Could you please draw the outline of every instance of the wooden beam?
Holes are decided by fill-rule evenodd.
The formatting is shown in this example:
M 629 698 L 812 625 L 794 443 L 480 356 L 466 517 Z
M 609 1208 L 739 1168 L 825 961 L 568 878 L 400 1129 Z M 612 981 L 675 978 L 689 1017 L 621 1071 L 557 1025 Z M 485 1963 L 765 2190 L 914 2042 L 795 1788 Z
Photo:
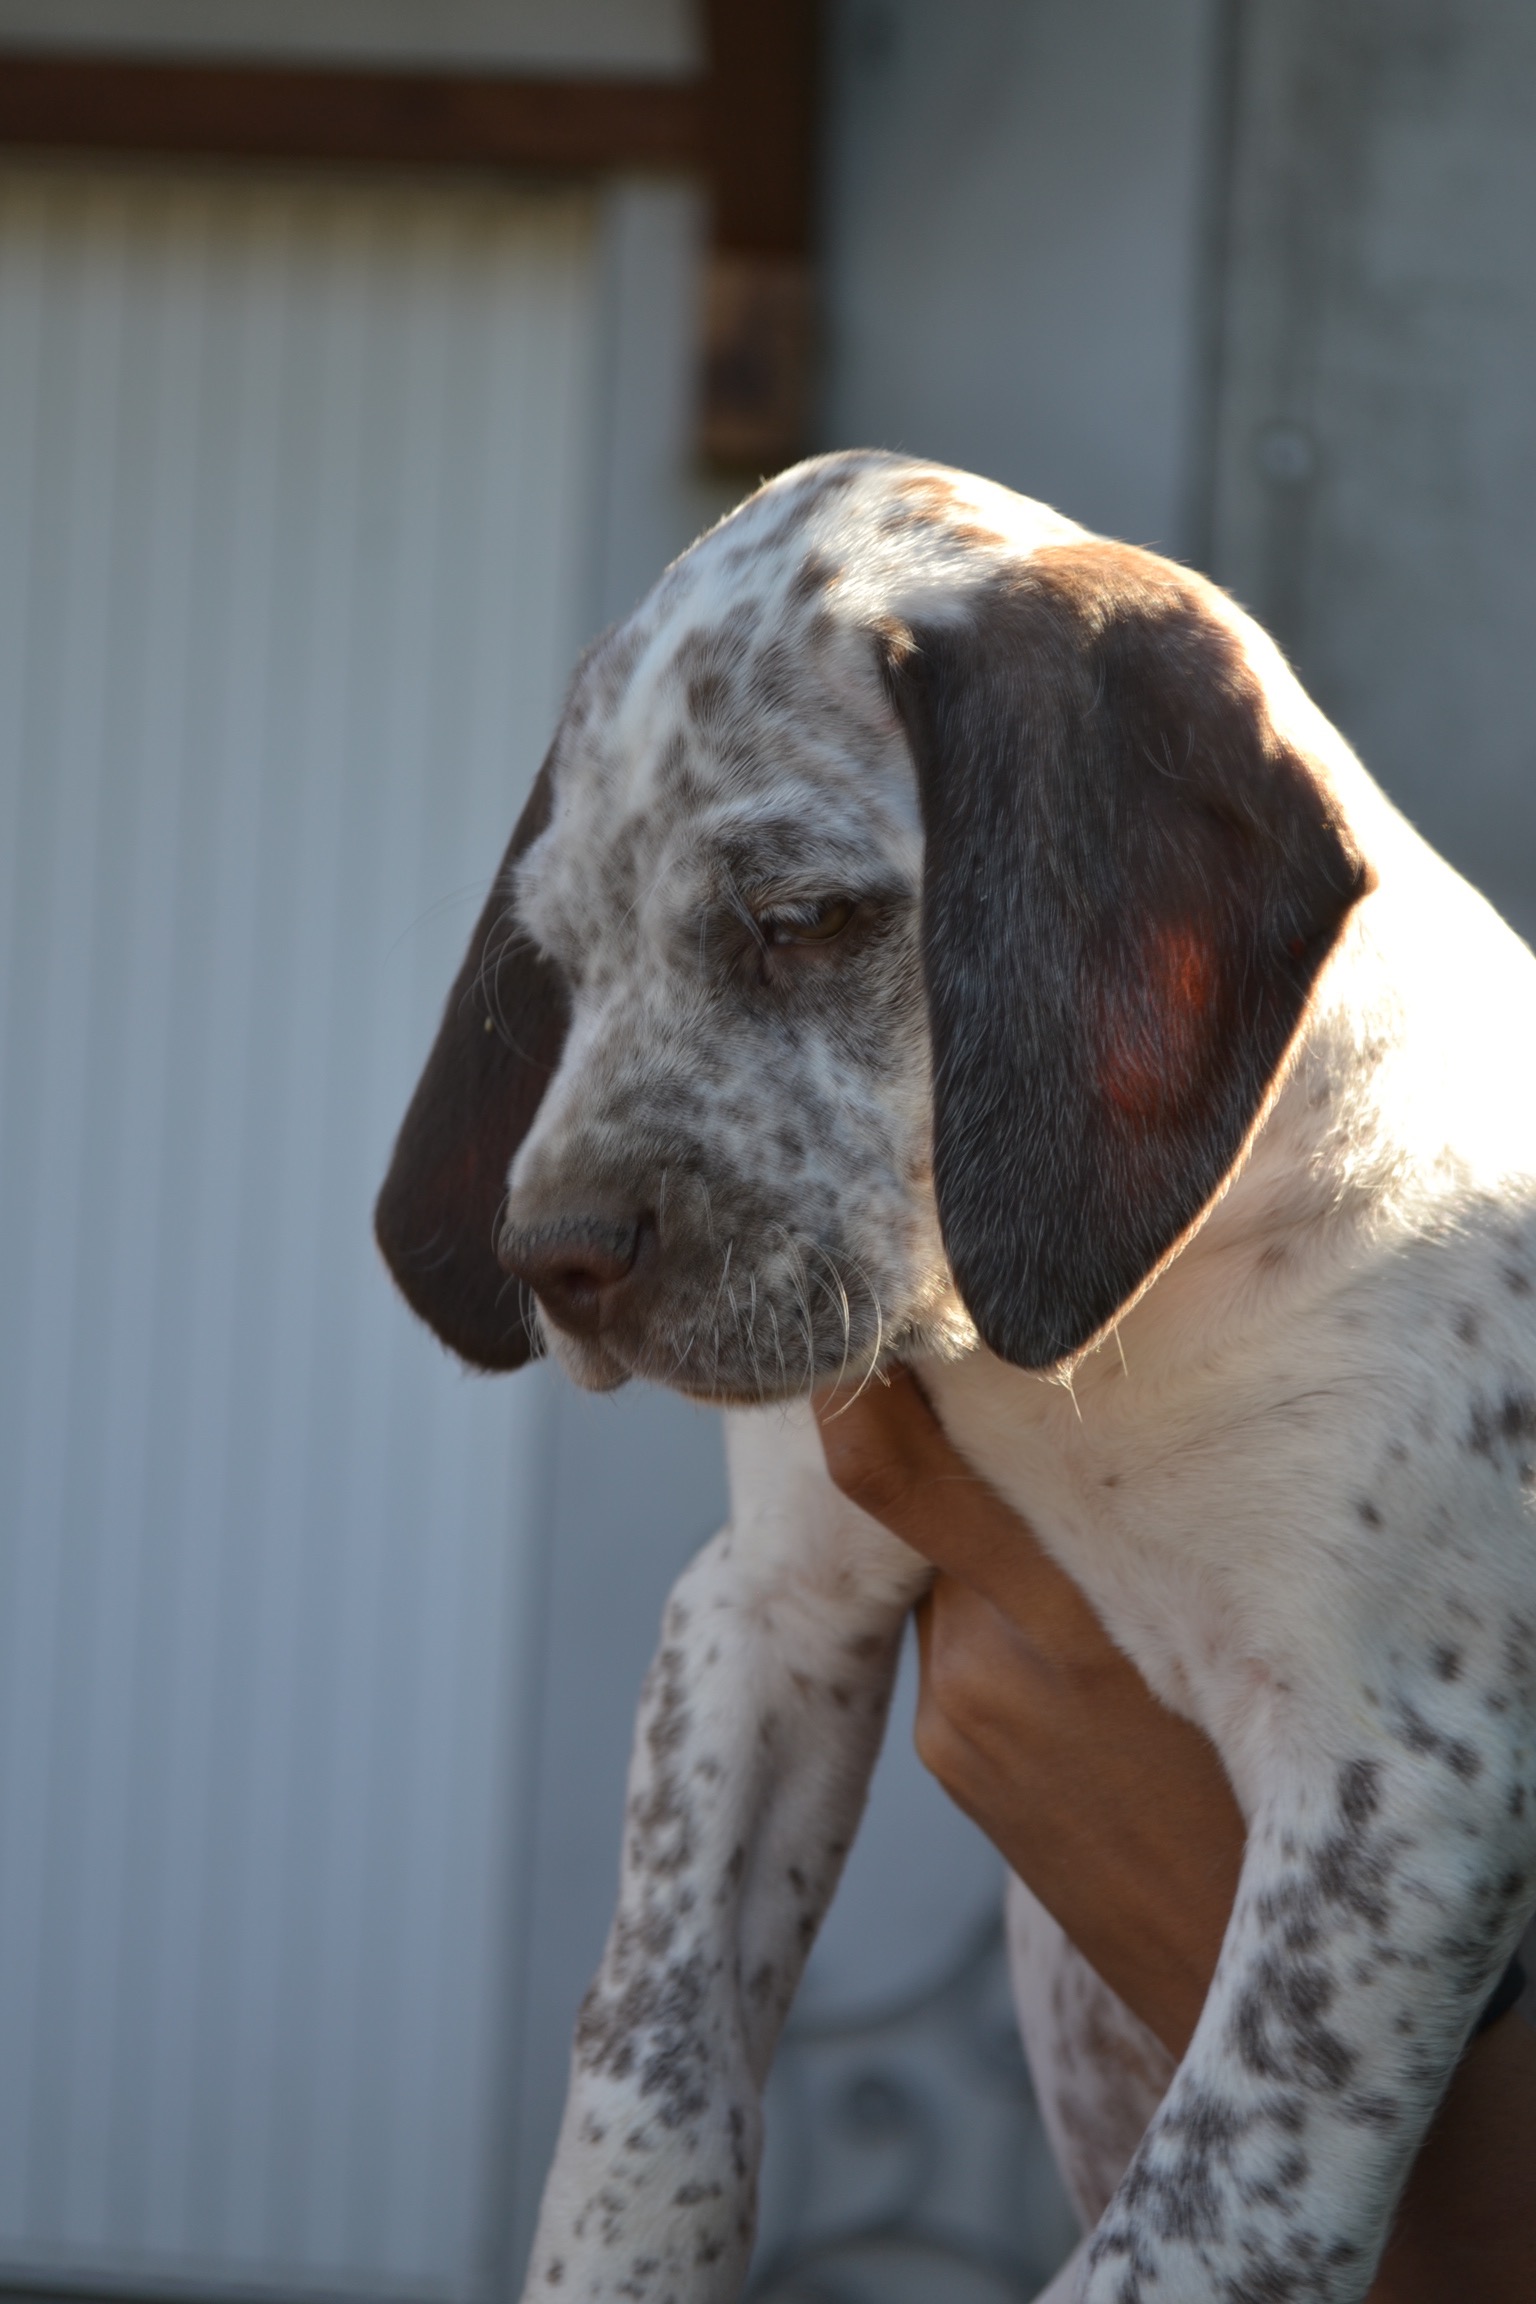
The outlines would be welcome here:
M 812 238 L 819 47 L 819 11 L 814 0 L 707 0 L 705 14 L 710 80 L 705 126 L 710 174 L 714 190 L 716 243 L 727 250 L 806 258 Z
M 0 51 L 0 145 L 264 160 L 373 163 L 395 167 L 457 167 L 582 174 L 642 169 L 694 173 L 705 169 L 704 85 L 698 81 L 578 79 L 153 60 L 139 56 L 70 55 Z
M 815 346 L 813 235 L 820 13 L 816 0 L 707 0 L 704 16 L 711 77 L 704 126 L 714 222 L 705 288 L 700 440 L 704 453 L 715 463 L 760 473 L 782 466 L 803 450 L 808 429 Z

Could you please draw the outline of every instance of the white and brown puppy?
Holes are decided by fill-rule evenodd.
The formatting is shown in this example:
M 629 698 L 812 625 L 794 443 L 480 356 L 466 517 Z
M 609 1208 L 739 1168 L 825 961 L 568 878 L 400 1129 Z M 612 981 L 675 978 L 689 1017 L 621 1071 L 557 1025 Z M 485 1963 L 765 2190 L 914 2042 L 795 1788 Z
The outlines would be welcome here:
M 804 1400 L 815 1385 L 913 1361 L 955 1442 L 1081 1584 L 1157 1692 L 1215 1739 L 1249 1822 L 1247 1862 L 1219 1970 L 1195 2038 L 1060 2292 L 1103 2304 L 1258 2304 L 1364 2296 L 1400 2184 L 1475 2016 L 1536 1901 L 1536 961 L 1388 804 L 1259 630 L 1210 584 L 976 479 L 878 454 L 843 454 L 786 473 L 695 546 L 587 657 L 452 994 L 379 1206 L 380 1240 L 409 1301 L 471 1362 L 514 1367 L 541 1337 L 583 1385 L 645 1376 L 728 1404 L 733 1516 L 673 1594 L 636 1736 L 619 1913 L 577 2034 L 570 2101 L 529 2278 L 531 2296 L 699 2304 L 736 2295 L 750 2248 L 761 2089 L 778 2029 L 856 1824 L 921 1563 L 833 1492 Z M 1020 1906 L 1020 1940 L 1061 1956 Z

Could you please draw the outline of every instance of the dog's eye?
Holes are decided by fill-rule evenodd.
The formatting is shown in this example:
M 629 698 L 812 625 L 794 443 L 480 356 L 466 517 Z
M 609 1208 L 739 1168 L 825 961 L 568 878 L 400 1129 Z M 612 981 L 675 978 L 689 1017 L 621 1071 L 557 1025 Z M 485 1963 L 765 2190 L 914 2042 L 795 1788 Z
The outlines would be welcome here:
M 804 909 L 763 915 L 758 923 L 766 942 L 772 946 L 827 942 L 841 934 L 851 920 L 857 907 L 854 898 L 837 897 Z

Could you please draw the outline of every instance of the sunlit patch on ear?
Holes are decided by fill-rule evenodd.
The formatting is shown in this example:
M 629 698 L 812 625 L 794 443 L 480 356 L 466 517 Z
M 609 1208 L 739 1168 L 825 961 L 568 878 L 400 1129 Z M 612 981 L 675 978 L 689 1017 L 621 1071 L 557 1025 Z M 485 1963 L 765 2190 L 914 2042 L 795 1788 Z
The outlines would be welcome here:
M 1218 987 L 1218 962 L 1209 941 L 1190 923 L 1155 925 L 1138 945 L 1138 965 L 1109 973 L 1102 1017 L 1099 1080 L 1104 1097 L 1124 1117 L 1150 1127 L 1172 1118 L 1185 1106 L 1212 1054 L 1213 1013 Z

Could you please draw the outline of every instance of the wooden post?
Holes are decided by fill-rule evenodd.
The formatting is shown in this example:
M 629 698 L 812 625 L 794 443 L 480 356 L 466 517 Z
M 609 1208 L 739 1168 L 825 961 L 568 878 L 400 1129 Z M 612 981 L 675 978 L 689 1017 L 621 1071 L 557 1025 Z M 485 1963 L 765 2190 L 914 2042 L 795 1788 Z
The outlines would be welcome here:
M 711 243 L 705 287 L 699 442 L 705 455 L 717 463 L 765 473 L 792 460 L 805 446 L 809 423 L 815 335 L 813 236 L 819 13 L 815 0 L 707 0 L 706 20 L 710 70 L 703 128 L 713 207 Z

